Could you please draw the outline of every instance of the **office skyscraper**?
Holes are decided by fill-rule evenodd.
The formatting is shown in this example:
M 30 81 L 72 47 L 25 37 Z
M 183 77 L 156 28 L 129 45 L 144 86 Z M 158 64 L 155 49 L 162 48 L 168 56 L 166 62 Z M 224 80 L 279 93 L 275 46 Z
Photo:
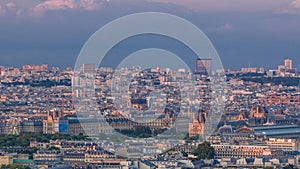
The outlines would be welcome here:
M 210 75 L 212 72 L 212 59 L 202 59 L 198 58 L 196 62 L 196 69 L 195 73 L 197 74 L 204 75 Z
M 83 63 L 82 68 L 83 73 L 94 73 L 96 69 L 95 64 L 84 64 Z

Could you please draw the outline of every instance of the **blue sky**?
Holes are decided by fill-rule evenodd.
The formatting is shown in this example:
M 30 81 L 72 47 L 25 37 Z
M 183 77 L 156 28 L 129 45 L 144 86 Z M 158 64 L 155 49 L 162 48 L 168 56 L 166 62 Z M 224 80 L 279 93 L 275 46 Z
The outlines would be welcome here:
M 294 60 L 294 65 L 299 68 L 300 62 L 300 0 L 253 0 L 249 1 L 233 0 L 133 0 L 19 0 L 1 0 L 0 5 L 0 65 L 9 66 L 19 66 L 23 64 L 33 64 L 47 63 L 51 65 L 63 67 L 69 66 L 73 66 L 80 50 L 88 38 L 103 25 L 117 18 L 128 14 L 151 11 L 164 12 L 174 14 L 189 20 L 203 30 L 212 41 L 218 51 L 224 65 L 224 67 L 237 69 L 241 67 L 255 66 L 259 67 L 264 66 L 268 68 L 276 68 L 277 65 L 282 63 L 285 58 L 290 58 Z

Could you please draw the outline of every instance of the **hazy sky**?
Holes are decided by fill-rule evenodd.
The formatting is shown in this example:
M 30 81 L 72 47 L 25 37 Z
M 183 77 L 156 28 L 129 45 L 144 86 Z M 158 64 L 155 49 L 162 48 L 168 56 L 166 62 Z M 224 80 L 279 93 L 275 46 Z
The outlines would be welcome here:
M 285 58 L 290 58 L 294 60 L 294 65 L 300 69 L 300 0 L 245 0 L 247 1 L 237 0 L 121 0 L 0 0 L 0 65 L 9 66 L 19 66 L 23 64 L 35 64 L 46 63 L 57 66 L 73 66 L 80 50 L 88 38 L 103 25 L 119 17 L 129 14 L 139 12 L 164 12 L 174 14 L 189 20 L 203 30 L 212 41 L 218 51 L 223 63 L 226 68 L 230 67 L 236 69 L 240 67 L 255 66 L 259 67 L 264 66 L 268 68 L 276 68 L 277 65 L 282 63 Z

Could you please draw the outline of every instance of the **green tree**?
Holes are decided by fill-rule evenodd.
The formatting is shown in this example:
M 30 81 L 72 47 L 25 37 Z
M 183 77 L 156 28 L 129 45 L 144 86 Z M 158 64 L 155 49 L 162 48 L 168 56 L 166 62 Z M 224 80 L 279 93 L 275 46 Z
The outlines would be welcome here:
M 215 154 L 214 148 L 212 147 L 211 147 L 210 143 L 206 142 L 202 142 L 204 143 L 199 144 L 197 148 L 194 150 L 193 155 L 197 156 L 197 160 L 204 159 L 213 159 Z
M 184 157 L 188 157 L 188 153 L 187 153 L 183 151 L 181 152 L 183 156 Z

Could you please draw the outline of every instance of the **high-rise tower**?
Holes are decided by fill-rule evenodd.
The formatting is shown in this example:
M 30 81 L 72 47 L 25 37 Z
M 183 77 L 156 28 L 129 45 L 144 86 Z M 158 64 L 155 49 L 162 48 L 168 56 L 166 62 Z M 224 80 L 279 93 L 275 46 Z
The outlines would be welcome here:
M 196 62 L 196 69 L 195 73 L 197 74 L 206 75 L 210 75 L 212 72 L 212 59 L 202 59 L 198 58 Z

